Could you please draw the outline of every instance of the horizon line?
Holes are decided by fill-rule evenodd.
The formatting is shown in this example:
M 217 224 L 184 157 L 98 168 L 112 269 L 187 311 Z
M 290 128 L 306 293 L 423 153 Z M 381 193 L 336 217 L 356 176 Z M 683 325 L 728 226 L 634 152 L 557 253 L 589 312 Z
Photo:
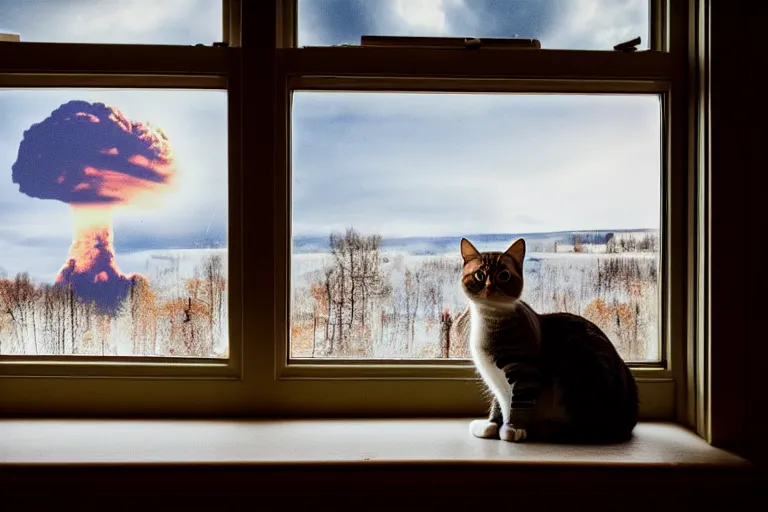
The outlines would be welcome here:
M 382 239 L 397 239 L 420 238 L 438 238 L 482 236 L 514 236 L 559 234 L 601 232 L 621 232 L 644 231 L 659 231 L 659 228 L 598 228 L 594 229 L 565 229 L 546 231 L 506 232 L 493 232 L 462 234 L 425 235 L 381 235 Z M 292 234 L 292 239 L 301 238 L 312 238 L 327 237 L 335 233 L 344 233 L 335 229 L 324 234 Z M 361 230 L 357 232 L 363 233 Z

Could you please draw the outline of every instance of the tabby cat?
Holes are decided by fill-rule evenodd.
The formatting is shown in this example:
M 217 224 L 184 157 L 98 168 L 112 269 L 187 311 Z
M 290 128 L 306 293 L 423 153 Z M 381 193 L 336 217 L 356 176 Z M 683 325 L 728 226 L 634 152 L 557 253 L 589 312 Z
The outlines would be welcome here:
M 504 252 L 480 252 L 466 239 L 461 240 L 461 254 L 464 261 L 462 287 L 469 300 L 468 308 L 458 316 L 452 326 L 454 339 L 463 337 L 468 344 L 476 367 L 493 398 L 488 420 L 473 420 L 470 426 L 471 435 L 482 438 L 496 438 L 516 442 L 527 440 L 582 443 L 611 443 L 629 439 L 637 422 L 639 400 L 636 381 L 608 338 L 595 324 L 580 316 L 567 313 L 538 314 L 520 298 L 523 290 L 523 264 L 526 248 L 524 239 L 518 239 Z

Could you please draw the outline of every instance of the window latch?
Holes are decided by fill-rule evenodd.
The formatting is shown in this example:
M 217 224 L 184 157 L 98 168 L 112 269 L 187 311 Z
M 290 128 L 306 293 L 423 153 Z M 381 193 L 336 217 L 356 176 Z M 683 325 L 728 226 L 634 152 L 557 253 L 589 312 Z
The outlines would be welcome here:
M 470 49 L 480 49 L 482 46 L 482 40 L 478 38 L 474 37 L 475 38 L 465 38 L 464 40 L 464 44 L 465 48 Z

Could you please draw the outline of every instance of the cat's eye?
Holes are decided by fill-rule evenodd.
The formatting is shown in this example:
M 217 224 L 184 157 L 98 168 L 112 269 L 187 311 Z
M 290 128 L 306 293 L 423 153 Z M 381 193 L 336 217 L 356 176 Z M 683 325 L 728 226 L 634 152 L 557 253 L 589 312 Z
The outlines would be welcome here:
M 484 281 L 486 277 L 484 272 L 480 270 L 479 270 L 474 273 L 474 277 L 478 282 L 482 282 Z
M 511 273 L 506 270 L 502 270 L 497 276 L 497 280 L 502 283 L 509 281 L 511 277 Z

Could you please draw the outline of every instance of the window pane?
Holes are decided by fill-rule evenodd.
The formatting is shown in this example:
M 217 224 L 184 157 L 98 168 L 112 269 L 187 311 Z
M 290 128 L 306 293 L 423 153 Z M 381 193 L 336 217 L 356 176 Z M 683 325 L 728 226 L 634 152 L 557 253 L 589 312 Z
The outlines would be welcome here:
M 298 46 L 321 46 L 343 44 L 360 44 L 360 35 L 466 37 L 518 37 L 539 39 L 543 48 L 612 50 L 614 45 L 639 36 L 643 37 L 640 49 L 648 49 L 649 33 L 649 0 L 366 0 L 298 0 Z
M 223 20 L 222 0 L 0 0 L 0 32 L 19 34 L 21 42 L 51 42 L 190 45 L 201 43 L 207 45 L 222 40 Z
M 0 89 L 0 320 L 0 354 L 45 354 L 228 357 L 227 303 L 227 220 L 228 214 L 227 91 L 197 90 Z
M 460 237 L 467 236 L 479 250 L 506 250 L 518 236 L 527 241 L 523 298 L 540 313 L 563 311 L 584 315 L 603 329 L 626 360 L 657 360 L 659 356 L 658 282 L 660 209 L 660 101 L 657 95 L 573 95 L 357 93 L 296 92 L 293 102 L 292 228 L 293 232 L 291 353 L 293 357 L 406 358 L 468 357 L 467 346 L 444 337 L 444 330 L 469 303 L 460 286 L 461 264 Z

